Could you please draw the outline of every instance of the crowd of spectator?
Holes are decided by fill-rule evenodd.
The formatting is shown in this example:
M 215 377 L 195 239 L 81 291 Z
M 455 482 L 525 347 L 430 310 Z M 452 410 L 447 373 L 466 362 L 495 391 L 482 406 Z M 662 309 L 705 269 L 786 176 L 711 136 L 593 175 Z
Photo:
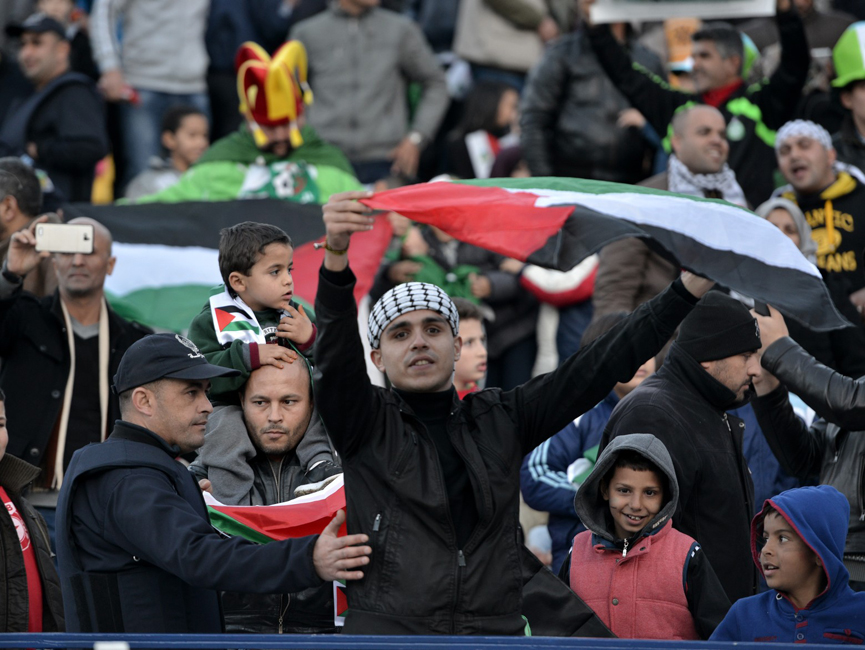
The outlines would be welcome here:
M 594 0 L 9 0 L 0 5 L 0 493 L 10 517 L 0 517 L 0 579 L 10 597 L 0 612 L 0 631 L 336 633 L 332 580 L 348 581 L 346 632 L 376 634 L 549 634 L 635 638 L 862 642 L 865 637 L 865 464 L 859 442 L 865 362 L 865 21 L 859 2 L 776 0 L 775 16 L 719 22 L 690 18 L 651 23 L 592 23 Z M 611 182 L 733 204 L 778 228 L 819 271 L 832 302 L 850 326 L 817 332 L 744 295 L 689 273 L 653 240 L 630 237 L 611 242 L 570 272 L 545 271 L 391 212 L 392 238 L 358 312 L 351 237 L 372 227 L 370 193 L 429 181 L 535 176 Z M 64 218 L 73 205 L 239 201 L 237 224 L 220 232 L 219 271 L 223 283 L 184 331 L 165 333 L 115 312 L 104 286 L 118 260 L 109 228 L 90 217 Z M 347 505 L 319 535 L 266 545 L 224 539 L 210 526 L 201 491 L 228 505 L 268 506 L 315 493 L 344 478 Z M 314 312 L 294 295 L 292 227 L 255 223 L 256 198 L 321 205 L 326 235 Z M 91 247 L 75 253 L 37 247 L 37 230 L 64 223 L 86 228 Z M 768 613 L 755 618 L 750 598 Z

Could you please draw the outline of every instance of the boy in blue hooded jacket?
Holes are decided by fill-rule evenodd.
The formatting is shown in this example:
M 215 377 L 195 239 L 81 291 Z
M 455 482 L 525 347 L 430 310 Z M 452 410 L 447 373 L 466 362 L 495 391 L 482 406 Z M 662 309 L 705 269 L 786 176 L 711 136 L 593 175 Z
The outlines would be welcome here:
M 845 496 L 831 486 L 822 485 L 788 490 L 765 502 L 762 510 L 754 519 L 751 526 L 752 557 L 767 581 L 770 591 L 737 601 L 709 640 L 793 643 L 843 643 L 862 644 L 865 639 L 865 593 L 854 592 L 848 585 L 849 574 L 842 561 L 849 519 L 849 503 Z

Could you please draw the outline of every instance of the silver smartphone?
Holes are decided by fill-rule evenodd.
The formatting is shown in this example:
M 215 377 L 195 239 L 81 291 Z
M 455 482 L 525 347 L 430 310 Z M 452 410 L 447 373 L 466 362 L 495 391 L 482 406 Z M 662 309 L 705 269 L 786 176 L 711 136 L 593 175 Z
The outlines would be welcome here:
M 72 254 L 76 253 L 89 254 L 93 252 L 94 229 L 93 225 L 77 224 L 53 224 L 45 223 L 36 225 L 36 251 L 45 251 L 55 253 L 67 253 Z

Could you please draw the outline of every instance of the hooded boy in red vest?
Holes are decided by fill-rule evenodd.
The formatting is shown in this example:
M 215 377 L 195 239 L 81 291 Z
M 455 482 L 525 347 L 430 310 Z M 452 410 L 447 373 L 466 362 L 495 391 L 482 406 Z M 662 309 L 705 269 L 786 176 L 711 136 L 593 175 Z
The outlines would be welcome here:
M 570 557 L 563 566 L 561 576 L 618 637 L 668 640 L 708 638 L 729 610 L 730 603 L 699 542 L 673 528 L 672 515 L 676 508 L 679 492 L 673 462 L 664 444 L 651 434 L 632 434 L 616 437 L 600 456 L 592 472 L 582 484 L 575 499 L 576 512 L 587 529 L 575 537 Z

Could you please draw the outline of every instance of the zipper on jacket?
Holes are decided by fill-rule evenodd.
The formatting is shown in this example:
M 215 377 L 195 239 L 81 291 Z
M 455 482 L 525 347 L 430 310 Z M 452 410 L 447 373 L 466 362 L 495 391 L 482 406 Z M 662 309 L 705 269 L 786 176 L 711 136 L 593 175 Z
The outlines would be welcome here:
M 278 621 L 278 634 L 284 634 L 284 629 L 283 625 L 284 617 L 290 604 L 291 599 L 291 595 L 287 594 L 288 601 L 283 609 L 282 604 L 283 600 L 283 596 L 281 593 L 279 607 L 281 611 Z
M 628 548 L 629 544 L 629 540 L 625 538 L 623 545 L 622 557 L 625 558 L 627 555 Z
M 728 429 L 728 430 L 732 435 L 732 430 L 730 425 L 729 422 L 728 414 L 725 412 L 723 415 L 723 419 Z
M 456 586 L 454 591 L 454 595 L 452 612 L 455 614 L 458 608 L 458 604 L 461 590 L 462 578 L 462 573 L 461 569 L 466 566 L 466 559 L 463 550 L 459 549 L 457 556 L 457 565 Z M 450 631 L 451 635 L 456 634 L 455 616 L 451 615 L 451 627 Z
M 373 532 L 379 532 L 382 517 L 381 513 L 378 513 L 375 518 L 373 528 Z
M 466 565 L 466 560 L 464 555 L 463 550 L 459 550 L 458 555 L 458 566 L 461 567 L 465 567 Z
M 859 521 L 865 521 L 865 503 L 863 503 L 863 488 L 865 488 L 865 476 L 863 476 L 863 472 L 865 472 L 865 455 L 860 455 L 860 467 L 858 485 L 858 499 L 860 511 Z

